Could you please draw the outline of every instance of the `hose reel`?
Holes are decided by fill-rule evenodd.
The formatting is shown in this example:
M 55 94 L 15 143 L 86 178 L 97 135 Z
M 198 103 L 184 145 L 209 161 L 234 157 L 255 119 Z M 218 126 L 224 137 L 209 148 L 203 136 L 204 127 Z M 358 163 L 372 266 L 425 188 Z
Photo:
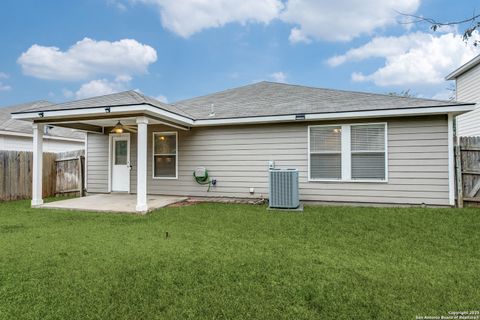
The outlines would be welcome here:
M 211 186 L 216 184 L 216 180 L 214 179 L 210 179 L 207 169 L 203 167 L 198 167 L 193 171 L 193 176 L 196 182 L 201 185 L 208 185 L 207 193 L 208 191 L 209 193 Z

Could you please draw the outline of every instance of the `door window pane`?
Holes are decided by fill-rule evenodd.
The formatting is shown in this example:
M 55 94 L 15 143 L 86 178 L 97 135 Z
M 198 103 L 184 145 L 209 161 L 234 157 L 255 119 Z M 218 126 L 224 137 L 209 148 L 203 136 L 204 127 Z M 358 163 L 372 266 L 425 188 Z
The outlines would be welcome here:
M 127 159 L 128 149 L 127 151 L 128 144 L 126 140 L 116 140 L 115 143 L 115 165 L 126 165 L 127 163 Z

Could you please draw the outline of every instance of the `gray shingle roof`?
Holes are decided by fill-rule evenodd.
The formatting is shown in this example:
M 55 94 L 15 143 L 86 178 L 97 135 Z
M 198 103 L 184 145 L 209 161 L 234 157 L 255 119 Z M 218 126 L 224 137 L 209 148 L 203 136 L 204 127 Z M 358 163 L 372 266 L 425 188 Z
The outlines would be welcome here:
M 34 107 L 29 110 L 22 110 L 25 111 L 44 111 L 61 110 L 76 109 L 89 108 L 113 106 L 122 106 L 144 104 L 148 104 L 161 109 L 168 111 L 190 118 L 190 115 L 176 107 L 159 101 L 155 99 L 144 95 L 135 91 L 134 90 L 117 93 L 73 101 L 57 104 L 51 104 L 47 106 L 40 106 Z
M 424 107 L 447 106 L 462 104 L 457 102 L 395 96 L 388 95 L 317 88 L 295 85 L 267 82 L 265 81 L 208 95 L 176 102 L 176 106 L 187 112 L 197 119 L 214 119 L 259 116 L 322 113 L 345 112 L 379 110 L 402 109 Z M 210 116 L 212 103 L 215 116 Z
M 314 114 L 344 112 L 370 111 L 449 106 L 472 104 L 429 99 L 413 98 L 370 93 L 317 88 L 264 81 L 195 98 L 180 101 L 173 104 L 166 104 L 134 91 L 128 91 L 53 105 L 39 105 L 24 111 L 42 111 L 78 109 L 100 107 L 146 104 L 196 120 L 264 116 L 271 116 L 301 114 Z M 214 113 L 212 117 L 212 104 Z
M 19 120 L 11 119 L 11 113 L 18 112 L 22 112 L 28 110 L 47 107 L 52 105 L 52 103 L 45 101 L 33 101 L 35 102 L 26 103 L 12 106 L 4 107 L 0 107 L 0 130 L 23 133 L 32 134 L 32 127 L 31 123 L 24 121 Z M 81 139 L 84 137 L 83 133 L 73 131 L 69 129 L 57 127 L 49 128 L 47 135 L 51 136 Z

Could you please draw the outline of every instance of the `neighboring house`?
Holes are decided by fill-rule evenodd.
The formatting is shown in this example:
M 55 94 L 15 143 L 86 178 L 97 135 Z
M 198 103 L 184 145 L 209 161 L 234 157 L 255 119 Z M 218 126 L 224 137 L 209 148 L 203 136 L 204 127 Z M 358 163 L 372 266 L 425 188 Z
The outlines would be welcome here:
M 43 126 L 49 124 L 84 130 L 87 134 L 87 189 L 89 193 L 127 192 L 137 194 L 137 211 L 147 210 L 147 194 L 256 198 L 268 196 L 268 169 L 272 160 L 277 168 L 297 168 L 300 173 L 300 198 L 304 201 L 330 201 L 334 202 L 453 206 L 455 202 L 453 142 L 454 116 L 473 110 L 474 104 L 315 88 L 267 82 L 262 82 L 172 104 L 166 104 L 133 91 L 125 92 L 55 105 L 45 106 L 14 113 L 12 118 L 33 122 L 36 150 L 41 151 Z M 192 175 L 196 167 L 205 167 L 217 183 L 209 192 L 207 186 L 196 183 Z M 41 205 L 41 159 L 34 160 L 34 175 L 35 179 L 32 205 Z
M 53 104 L 46 101 L 38 101 L 7 107 L 0 107 L 0 150 L 21 151 L 33 151 L 32 130 L 32 126 L 28 122 L 12 119 L 11 112 L 21 112 L 29 109 L 49 106 Z M 84 138 L 85 134 L 82 132 L 75 132 L 72 130 L 59 127 L 45 126 L 45 130 L 43 152 L 56 152 L 54 153 L 85 149 Z
M 445 78 L 448 80 L 455 80 L 456 86 L 456 100 L 480 103 L 480 55 L 479 55 L 454 71 Z M 480 136 L 480 107 L 475 110 L 460 116 L 457 119 L 457 136 Z

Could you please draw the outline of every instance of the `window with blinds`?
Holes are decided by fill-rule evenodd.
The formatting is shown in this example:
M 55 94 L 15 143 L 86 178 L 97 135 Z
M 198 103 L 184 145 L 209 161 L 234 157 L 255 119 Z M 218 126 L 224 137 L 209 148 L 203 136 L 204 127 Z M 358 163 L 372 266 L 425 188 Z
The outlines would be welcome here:
M 324 126 L 320 127 L 310 127 L 310 179 L 342 179 L 342 169 L 341 162 L 342 164 L 341 145 L 341 126 Z
M 387 156 L 386 143 L 386 124 L 354 124 L 350 125 L 346 124 L 339 125 L 313 126 L 309 126 L 309 180 L 372 181 L 385 181 L 387 176 L 386 160 Z
M 370 179 L 375 180 L 384 180 L 386 176 L 385 159 L 385 124 L 376 124 L 372 125 L 351 125 L 351 176 L 353 180 L 357 179 L 366 180 Z

